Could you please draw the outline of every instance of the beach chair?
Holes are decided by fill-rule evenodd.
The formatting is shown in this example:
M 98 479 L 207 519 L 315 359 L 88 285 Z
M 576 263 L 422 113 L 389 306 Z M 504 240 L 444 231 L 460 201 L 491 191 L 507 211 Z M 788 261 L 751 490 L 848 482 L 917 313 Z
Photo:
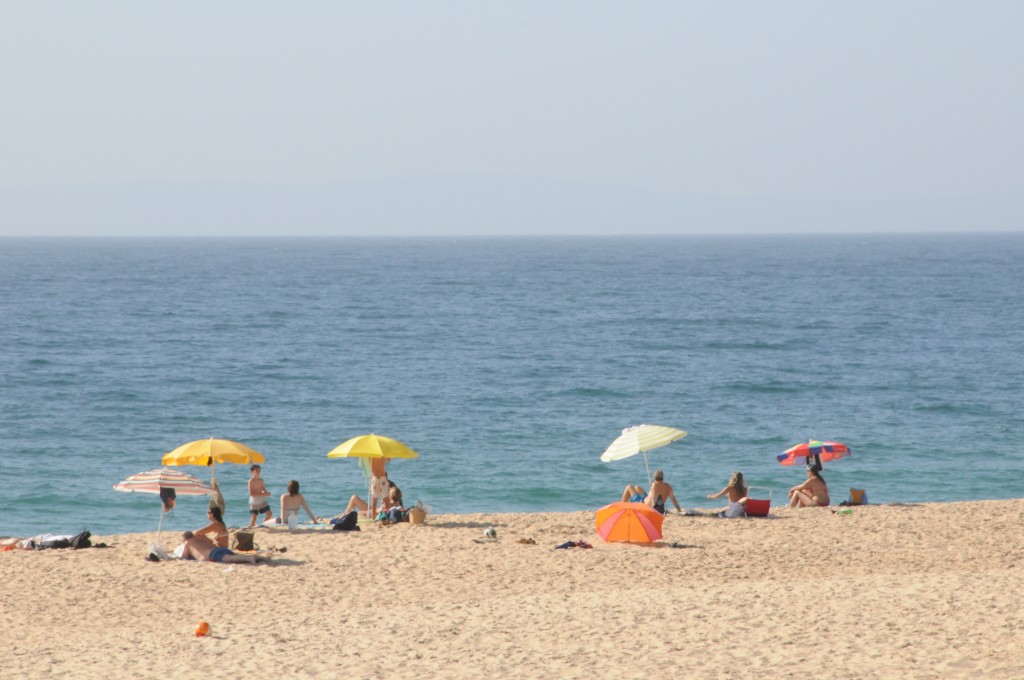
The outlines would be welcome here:
M 847 501 L 849 505 L 862 505 L 867 504 L 867 492 L 863 489 L 850 488 L 850 495 Z
M 770 511 L 772 489 L 767 487 L 756 487 L 752 486 L 748 488 L 747 501 L 745 505 L 745 513 L 747 517 L 767 517 Z M 754 498 L 752 491 L 757 488 L 760 492 L 767 492 L 768 499 L 762 499 Z M 760 493 L 757 495 L 765 495 L 764 493 Z

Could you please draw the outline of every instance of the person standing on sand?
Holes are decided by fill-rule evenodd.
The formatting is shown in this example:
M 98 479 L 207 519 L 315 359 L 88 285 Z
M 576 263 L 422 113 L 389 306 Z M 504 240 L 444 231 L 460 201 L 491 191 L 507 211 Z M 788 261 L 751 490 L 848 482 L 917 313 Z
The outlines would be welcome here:
M 389 496 L 390 490 L 386 470 L 387 458 L 372 458 L 370 461 L 370 476 L 368 517 L 372 518 L 377 516 L 377 508 L 378 502 L 383 503 Z
M 251 477 L 248 483 L 249 497 L 249 503 L 251 518 L 249 527 L 255 526 L 258 516 L 262 513 L 266 513 L 264 520 L 265 522 L 271 520 L 273 516 L 269 502 L 270 492 L 266 489 L 265 484 L 261 477 L 261 465 L 254 464 L 250 466 Z
M 189 531 L 185 531 L 182 536 L 184 547 L 182 559 L 188 560 L 193 559 L 197 560 L 224 563 L 242 563 L 255 565 L 259 562 L 270 562 L 269 556 L 261 555 L 239 555 L 225 547 L 218 547 L 210 539 L 203 535 L 196 535 Z

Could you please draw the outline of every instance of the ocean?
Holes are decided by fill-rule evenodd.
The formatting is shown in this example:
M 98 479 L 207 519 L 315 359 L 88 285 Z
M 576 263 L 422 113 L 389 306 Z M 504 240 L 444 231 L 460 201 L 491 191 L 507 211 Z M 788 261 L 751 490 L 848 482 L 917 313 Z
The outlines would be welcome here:
M 643 456 L 603 464 L 598 457 L 624 427 L 644 422 L 687 429 L 687 438 L 647 454 L 652 468 L 662 468 L 685 508 L 720 507 L 704 495 L 719 490 L 736 469 L 782 504 L 788 488 L 803 479 L 802 467 L 780 467 L 775 455 L 806 438 L 842 440 L 854 453 L 823 471 L 837 502 L 853 487 L 866 488 L 872 503 L 1006 499 L 1022 494 L 1024 234 L 637 238 L 457 239 L 1 239 L 0 260 L 0 536 L 90 530 L 98 534 L 155 530 L 161 511 L 156 496 L 113 492 L 112 485 L 132 474 L 160 467 L 161 455 L 188 441 L 214 436 L 242 441 L 265 455 L 264 477 L 275 498 L 296 478 L 316 514 L 335 514 L 366 485 L 354 460 L 328 460 L 325 453 L 353 435 L 374 432 L 400 439 L 422 456 L 388 466 L 408 501 L 421 500 L 438 513 L 590 510 L 618 499 L 625 484 L 646 482 Z M 217 466 L 231 526 L 248 523 L 245 466 Z M 181 498 L 163 528 L 181 530 L 205 525 L 205 499 Z M 208 468 L 184 468 L 207 480 Z

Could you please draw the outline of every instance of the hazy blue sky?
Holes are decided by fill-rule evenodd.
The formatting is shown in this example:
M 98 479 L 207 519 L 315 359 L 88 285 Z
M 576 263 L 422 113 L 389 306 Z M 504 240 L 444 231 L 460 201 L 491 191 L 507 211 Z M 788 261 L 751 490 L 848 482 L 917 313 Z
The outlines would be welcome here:
M 835 231 L 1018 230 L 1024 229 L 1024 2 L 557 2 L 0 2 L 0 234 L 406 234 L 665 233 Z

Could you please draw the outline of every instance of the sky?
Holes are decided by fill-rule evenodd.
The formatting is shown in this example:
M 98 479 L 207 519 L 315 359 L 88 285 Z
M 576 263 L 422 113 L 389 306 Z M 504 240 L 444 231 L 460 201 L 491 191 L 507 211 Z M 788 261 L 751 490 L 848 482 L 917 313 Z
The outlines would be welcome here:
M 599 2 L 341 2 L 28 2 L 0 0 L 0 236 L 342 236 L 997 231 L 1024 231 L 1024 2 Z

